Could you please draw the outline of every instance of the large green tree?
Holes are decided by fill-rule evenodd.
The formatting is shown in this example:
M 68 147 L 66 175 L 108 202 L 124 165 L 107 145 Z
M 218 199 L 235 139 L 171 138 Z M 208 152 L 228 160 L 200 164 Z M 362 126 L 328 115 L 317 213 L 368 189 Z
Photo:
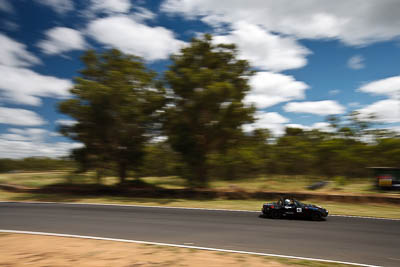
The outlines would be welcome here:
M 81 76 L 75 79 L 75 85 L 70 91 L 73 97 L 60 103 L 59 110 L 63 113 L 70 116 L 76 120 L 76 124 L 62 127 L 61 132 L 66 136 L 83 143 L 85 147 L 75 152 L 75 158 L 80 160 L 87 167 L 96 169 L 106 167 L 114 169 L 118 172 L 121 184 L 125 181 L 129 168 L 137 166 L 143 158 L 145 142 L 151 137 L 150 133 L 154 128 L 154 124 L 157 120 L 158 111 L 164 104 L 164 95 L 162 87 L 156 82 L 154 73 L 146 68 L 140 58 L 130 55 L 126 55 L 115 49 L 101 53 L 97 53 L 91 50 L 86 52 L 81 58 L 85 68 L 80 71 Z
M 193 39 L 189 45 L 171 57 L 172 64 L 165 73 L 166 81 L 170 89 L 171 100 L 166 111 L 165 132 L 173 148 L 181 154 L 189 170 L 187 177 L 192 186 L 207 186 L 208 181 L 207 166 L 207 159 L 210 154 L 217 151 L 223 153 L 231 146 L 235 144 L 237 140 L 242 134 L 241 125 L 253 121 L 254 108 L 245 106 L 243 99 L 249 90 L 248 79 L 253 73 L 247 61 L 237 59 L 237 50 L 235 46 L 223 44 L 218 45 L 214 44 L 210 35 L 206 35 L 202 38 Z

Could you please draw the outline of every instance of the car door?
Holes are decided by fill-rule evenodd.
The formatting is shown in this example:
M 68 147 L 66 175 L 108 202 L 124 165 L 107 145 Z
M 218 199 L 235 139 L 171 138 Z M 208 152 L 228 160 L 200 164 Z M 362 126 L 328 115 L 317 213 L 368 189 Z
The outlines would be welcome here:
M 292 204 L 285 204 L 283 208 L 284 214 L 286 216 L 295 216 L 296 214 L 296 207 L 294 203 Z
M 295 206 L 294 210 L 296 218 L 297 217 L 304 217 L 304 209 L 303 205 L 300 205 L 302 204 L 296 201 L 295 202 Z

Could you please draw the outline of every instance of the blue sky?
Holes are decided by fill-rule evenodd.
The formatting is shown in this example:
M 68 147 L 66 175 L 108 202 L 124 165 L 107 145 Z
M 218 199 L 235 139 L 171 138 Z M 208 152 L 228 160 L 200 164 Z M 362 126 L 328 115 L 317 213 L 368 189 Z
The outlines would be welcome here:
M 0 0 L 0 157 L 51 156 L 67 155 L 70 149 L 79 145 L 59 135 L 56 128 L 63 123 L 72 123 L 69 118 L 57 112 L 56 108 L 58 101 L 70 97 L 68 91 L 82 66 L 78 57 L 88 48 L 99 50 L 114 47 L 123 51 L 143 57 L 150 68 L 162 73 L 169 64 L 168 57 L 187 44 L 191 38 L 206 33 L 213 33 L 215 43 L 235 43 L 239 49 L 238 57 L 248 60 L 257 72 L 250 80 L 251 90 L 244 101 L 257 106 L 256 123 L 246 126 L 246 130 L 261 127 L 269 128 L 276 135 L 281 134 L 286 126 L 295 126 L 310 129 L 330 130 L 324 120 L 327 115 L 335 114 L 341 116 L 355 110 L 360 111 L 360 119 L 367 118 L 369 114 L 376 114 L 375 125 L 400 131 L 400 3 L 396 0 L 340 0 L 336 1 L 318 0 L 291 1 L 253 0 L 246 1 L 234 0 L 166 0 L 162 1 L 98 0 L 79 1 L 65 0 Z

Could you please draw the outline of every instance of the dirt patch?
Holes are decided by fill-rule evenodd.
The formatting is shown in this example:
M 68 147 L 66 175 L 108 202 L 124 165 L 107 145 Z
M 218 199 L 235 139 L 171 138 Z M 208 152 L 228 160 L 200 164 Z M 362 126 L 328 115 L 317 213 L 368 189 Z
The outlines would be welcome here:
M 216 252 L 182 248 L 167 247 L 129 243 L 123 243 L 110 241 L 94 240 L 47 236 L 26 235 L 16 234 L 0 234 L 0 266 L 86 266 L 120 266 L 131 267 L 152 266 L 156 267 L 167 266 L 191 266 L 195 267 L 214 266 L 265 266 L 280 267 L 288 265 L 268 257 Z

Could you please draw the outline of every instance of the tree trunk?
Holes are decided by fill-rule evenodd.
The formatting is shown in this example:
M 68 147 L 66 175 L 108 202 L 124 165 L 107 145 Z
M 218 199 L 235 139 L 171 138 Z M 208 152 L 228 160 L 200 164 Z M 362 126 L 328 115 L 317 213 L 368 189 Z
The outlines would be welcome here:
M 119 165 L 119 174 L 120 184 L 121 184 L 125 183 L 126 179 L 127 170 L 127 166 L 125 162 L 120 162 Z
M 196 172 L 194 173 L 195 183 L 196 185 L 202 188 L 204 188 L 208 187 L 208 179 L 206 165 L 204 162 L 199 163 L 192 169 Z
M 101 184 L 102 171 L 98 169 L 96 171 L 96 180 L 97 184 Z

